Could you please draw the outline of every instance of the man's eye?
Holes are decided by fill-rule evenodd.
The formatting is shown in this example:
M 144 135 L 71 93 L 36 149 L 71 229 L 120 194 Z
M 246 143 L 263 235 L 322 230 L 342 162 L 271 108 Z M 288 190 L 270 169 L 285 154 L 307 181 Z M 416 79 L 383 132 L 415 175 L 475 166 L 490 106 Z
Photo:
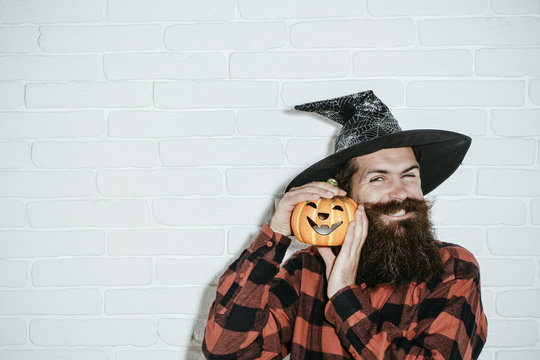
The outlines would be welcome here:
M 383 180 L 383 177 L 376 177 L 374 178 L 373 178 L 369 181 L 372 182 L 378 182 Z
M 405 174 L 404 177 L 416 178 L 415 177 L 417 176 L 414 174 Z

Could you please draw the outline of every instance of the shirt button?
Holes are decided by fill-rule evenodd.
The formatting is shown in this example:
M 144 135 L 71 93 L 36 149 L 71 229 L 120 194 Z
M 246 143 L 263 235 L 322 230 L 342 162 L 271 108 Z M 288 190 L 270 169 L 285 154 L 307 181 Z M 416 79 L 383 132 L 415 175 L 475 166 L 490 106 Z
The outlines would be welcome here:
M 268 247 L 272 247 L 273 246 L 273 242 L 271 241 L 267 241 L 266 244 Z

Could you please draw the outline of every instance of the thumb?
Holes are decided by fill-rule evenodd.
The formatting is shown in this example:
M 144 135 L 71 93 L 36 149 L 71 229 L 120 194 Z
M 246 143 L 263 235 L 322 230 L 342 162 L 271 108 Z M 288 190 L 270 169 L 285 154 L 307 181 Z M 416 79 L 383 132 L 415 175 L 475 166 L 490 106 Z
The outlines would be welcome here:
M 334 264 L 336 257 L 332 251 L 333 250 L 329 247 L 318 247 L 317 249 L 322 258 L 325 263 L 326 267 L 326 275 L 328 279 Z

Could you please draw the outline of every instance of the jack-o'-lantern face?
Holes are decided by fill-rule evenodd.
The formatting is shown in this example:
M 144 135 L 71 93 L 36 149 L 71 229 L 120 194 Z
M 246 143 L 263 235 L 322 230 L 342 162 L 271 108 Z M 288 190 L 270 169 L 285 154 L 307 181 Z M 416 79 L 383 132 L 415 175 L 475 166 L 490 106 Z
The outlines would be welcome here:
M 336 197 L 332 198 L 321 198 L 316 201 L 310 201 L 299 203 L 295 208 L 291 217 L 291 226 L 294 234 L 299 241 L 313 245 L 330 246 L 337 246 L 343 243 L 349 223 L 354 219 L 354 214 L 358 205 L 355 201 L 347 197 Z

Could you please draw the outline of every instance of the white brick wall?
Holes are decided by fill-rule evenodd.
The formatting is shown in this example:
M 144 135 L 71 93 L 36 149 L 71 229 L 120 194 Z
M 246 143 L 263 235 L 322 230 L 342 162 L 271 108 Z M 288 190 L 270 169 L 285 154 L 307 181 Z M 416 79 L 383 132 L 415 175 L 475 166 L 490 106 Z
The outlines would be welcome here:
M 540 3 L 536 0 L 365 0 L 361 1 L 253 0 L 0 0 L 0 358 L 10 360 L 51 360 L 61 358 L 97 360 L 157 359 L 199 359 L 205 320 L 218 277 L 271 215 L 274 202 L 293 176 L 331 151 L 338 127 L 318 116 L 290 111 L 295 104 L 371 89 L 389 105 L 404 128 L 438 128 L 462 132 L 474 138 L 462 168 L 432 194 L 438 238 L 465 246 L 476 255 L 481 264 L 484 306 L 489 319 L 489 339 L 481 360 L 539 359 L 540 355 L 540 70 Z

